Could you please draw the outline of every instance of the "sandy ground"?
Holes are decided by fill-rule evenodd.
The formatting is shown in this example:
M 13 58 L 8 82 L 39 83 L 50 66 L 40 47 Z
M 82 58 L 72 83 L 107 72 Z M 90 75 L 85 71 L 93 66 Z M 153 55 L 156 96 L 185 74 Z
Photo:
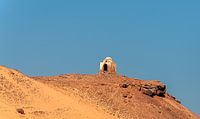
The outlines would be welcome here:
M 11 119 L 15 118 L 16 119 L 20 118 L 37 119 L 41 118 L 42 119 L 116 119 L 114 116 L 110 115 L 105 112 L 101 110 L 96 108 L 94 105 L 83 102 L 81 98 L 71 95 L 63 94 L 41 83 L 37 82 L 30 78 L 17 71 L 10 69 L 1 66 L 0 69 L 0 105 L 0 118 L 3 119 Z M 21 108 L 25 111 L 24 115 L 17 113 L 16 108 Z
M 100 74 L 92 75 L 68 74 L 56 76 L 47 77 L 43 76 L 39 77 L 29 77 L 18 71 L 0 65 L 0 119 L 150 119 L 200 119 L 199 116 L 193 113 L 189 110 L 183 106 L 173 97 L 166 93 L 164 97 L 155 96 L 153 97 L 144 94 L 139 91 L 138 86 L 144 83 L 146 83 L 147 81 L 135 79 L 117 75 L 98 75 Z M 119 86 L 124 83 L 132 84 L 129 87 L 125 88 Z M 24 113 L 25 114 L 21 114 L 16 111 L 16 109 L 23 109 Z M 155 83 L 153 82 L 148 82 L 149 83 Z

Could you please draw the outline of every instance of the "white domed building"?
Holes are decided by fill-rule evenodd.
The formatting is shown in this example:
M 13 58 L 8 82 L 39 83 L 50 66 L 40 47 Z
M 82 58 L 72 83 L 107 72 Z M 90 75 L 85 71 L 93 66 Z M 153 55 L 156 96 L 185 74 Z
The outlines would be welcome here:
M 116 64 L 111 57 L 107 57 L 101 62 L 100 63 L 100 73 L 107 73 L 116 74 Z

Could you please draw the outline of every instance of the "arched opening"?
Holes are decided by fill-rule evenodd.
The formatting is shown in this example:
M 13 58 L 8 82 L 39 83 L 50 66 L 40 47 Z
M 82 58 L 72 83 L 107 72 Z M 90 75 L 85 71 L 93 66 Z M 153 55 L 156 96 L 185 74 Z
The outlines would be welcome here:
M 105 63 L 103 67 L 104 71 L 108 71 L 108 65 L 106 64 Z

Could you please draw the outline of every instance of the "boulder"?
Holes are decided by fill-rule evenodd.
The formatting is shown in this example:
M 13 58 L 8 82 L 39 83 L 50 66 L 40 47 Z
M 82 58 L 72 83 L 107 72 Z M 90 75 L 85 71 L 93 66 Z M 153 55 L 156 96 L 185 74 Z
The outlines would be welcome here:
M 22 108 L 18 108 L 15 110 L 19 113 L 24 115 L 25 113 L 23 109 Z
M 156 95 L 159 96 L 164 97 L 164 95 L 166 92 L 166 86 L 162 83 L 158 81 L 148 81 L 147 83 L 143 84 L 140 85 L 140 89 L 143 93 L 152 97 Z

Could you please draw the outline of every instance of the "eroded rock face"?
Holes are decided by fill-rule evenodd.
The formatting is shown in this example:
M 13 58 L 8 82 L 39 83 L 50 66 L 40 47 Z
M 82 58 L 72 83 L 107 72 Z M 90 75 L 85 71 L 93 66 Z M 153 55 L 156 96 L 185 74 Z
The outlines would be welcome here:
M 165 85 L 162 83 L 158 81 L 150 81 L 146 83 L 141 85 L 140 87 L 140 91 L 144 92 L 143 93 L 152 97 L 156 95 L 162 97 L 166 96 L 164 95 L 166 92 L 166 85 Z

